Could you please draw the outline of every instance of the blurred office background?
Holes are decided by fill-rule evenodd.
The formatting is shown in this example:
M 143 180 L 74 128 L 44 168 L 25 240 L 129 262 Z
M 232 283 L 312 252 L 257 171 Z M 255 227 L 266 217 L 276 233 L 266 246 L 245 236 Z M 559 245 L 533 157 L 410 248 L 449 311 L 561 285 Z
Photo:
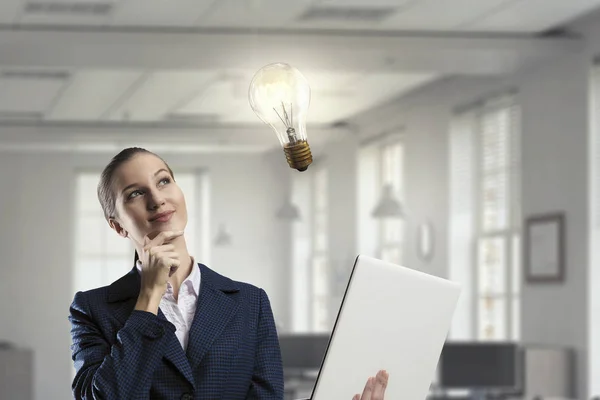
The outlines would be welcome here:
M 197 260 L 226 275 L 264 288 L 270 296 L 285 354 L 290 399 L 308 393 L 339 306 L 356 254 L 367 254 L 462 283 L 464 289 L 439 371 L 464 371 L 463 376 L 438 376 L 431 395 L 447 386 L 497 390 L 508 387 L 522 397 L 586 399 L 600 395 L 600 179 L 599 106 L 600 0 L 43 0 L 2 0 L 0 7 L 0 260 L 0 364 L 0 398 L 48 400 L 69 398 L 72 375 L 68 310 L 75 291 L 108 284 L 132 268 L 133 248 L 108 228 L 95 195 L 99 172 L 115 153 L 126 146 L 143 146 L 168 160 L 186 195 L 189 209 L 188 241 Z M 254 115 L 247 101 L 248 84 L 258 68 L 275 61 L 288 62 L 304 73 L 313 88 L 307 132 L 315 160 L 305 173 L 289 169 L 275 134 Z M 556 250 L 563 249 L 564 263 L 551 263 Z M 474 363 L 489 370 L 481 377 L 472 369 Z

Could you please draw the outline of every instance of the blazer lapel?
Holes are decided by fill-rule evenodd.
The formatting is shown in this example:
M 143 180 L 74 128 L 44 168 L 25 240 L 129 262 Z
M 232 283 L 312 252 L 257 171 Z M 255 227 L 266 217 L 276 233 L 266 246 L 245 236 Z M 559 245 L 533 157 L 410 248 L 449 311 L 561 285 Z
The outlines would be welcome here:
M 164 357 L 172 363 L 185 377 L 192 385 L 195 390 L 195 381 L 190 364 L 182 347 L 181 344 L 175 334 L 169 330 L 166 334 L 169 335 L 168 342 Z M 168 321 L 160 308 L 157 315 L 161 318 Z
M 125 324 L 136 304 L 140 288 L 140 275 L 135 266 L 130 272 L 109 286 L 108 303 L 116 303 L 116 307 L 112 314 L 120 321 L 121 325 Z M 184 351 L 174 332 L 168 330 L 166 334 L 169 335 L 168 342 L 164 357 L 175 366 L 182 375 L 195 387 L 195 382 L 191 368 Z M 159 307 L 158 314 L 159 318 L 168 321 Z
M 187 354 L 192 370 L 197 368 L 217 337 L 218 338 L 239 308 L 239 303 L 230 295 L 239 291 L 233 281 L 218 274 L 201 264 L 199 264 L 201 272 L 201 287 L 195 314 L 189 334 Z

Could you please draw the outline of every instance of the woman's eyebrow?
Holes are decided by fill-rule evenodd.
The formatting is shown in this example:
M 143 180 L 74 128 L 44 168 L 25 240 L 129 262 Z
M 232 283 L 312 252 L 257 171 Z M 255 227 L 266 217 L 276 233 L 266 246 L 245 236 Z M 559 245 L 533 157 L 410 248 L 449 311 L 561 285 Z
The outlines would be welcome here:
M 129 185 L 122 190 L 122 193 L 124 193 L 131 188 L 138 186 L 137 182 Z M 162 172 L 168 172 L 166 169 L 162 168 L 155 172 L 153 176 L 155 177 L 161 173 Z

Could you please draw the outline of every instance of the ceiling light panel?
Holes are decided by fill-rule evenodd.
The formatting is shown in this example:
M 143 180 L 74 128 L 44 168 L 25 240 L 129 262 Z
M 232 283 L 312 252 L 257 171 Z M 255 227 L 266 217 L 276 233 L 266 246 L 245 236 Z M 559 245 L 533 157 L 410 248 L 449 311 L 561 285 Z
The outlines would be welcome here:
M 63 0 L 33 0 L 24 2 L 18 21 L 20 24 L 43 25 L 89 25 L 94 26 L 106 24 L 110 19 L 115 7 L 116 0 L 104 0 L 100 1 L 84 0 L 73 0 L 69 1 Z
M 205 13 L 212 5 L 214 0 L 185 0 L 169 1 L 125 0 L 119 5 L 115 11 L 111 24 L 117 26 L 157 26 L 161 27 L 168 26 L 174 27 L 191 26 L 197 22 L 199 17 Z
M 568 22 L 577 17 L 600 6 L 600 0 L 528 0 L 527 1 L 513 2 L 506 7 L 498 10 L 474 21 L 464 28 L 469 30 L 478 31 L 526 32 L 539 32 L 550 29 Z
M 0 74 L 0 112 L 11 113 L 45 113 L 51 106 L 53 102 L 58 96 L 61 90 L 67 84 L 69 73 L 64 71 L 36 71 L 28 69 L 23 71 L 15 70 L 3 70 Z
M 47 117 L 52 120 L 97 120 L 132 86 L 141 75 L 143 71 L 131 70 L 83 70 L 75 74 L 72 80 Z
M 0 24 L 9 24 L 13 22 L 20 12 L 22 8 L 22 0 L 0 0 Z
M 171 112 L 199 92 L 203 90 L 210 81 L 214 79 L 218 71 L 157 71 L 149 74 L 145 80 L 133 91 L 129 97 L 111 111 L 109 116 L 109 120 L 119 120 L 126 119 L 134 121 L 151 121 L 163 119 L 165 115 Z

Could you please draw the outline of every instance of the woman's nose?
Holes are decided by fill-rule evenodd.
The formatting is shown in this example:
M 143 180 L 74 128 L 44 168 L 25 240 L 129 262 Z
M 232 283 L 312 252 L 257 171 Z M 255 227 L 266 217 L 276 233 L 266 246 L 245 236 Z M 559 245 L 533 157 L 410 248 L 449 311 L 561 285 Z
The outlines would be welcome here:
M 153 210 L 156 209 L 165 204 L 165 201 L 163 197 L 160 193 L 161 192 L 155 192 L 155 191 L 150 193 L 150 196 L 148 196 L 148 200 L 149 202 L 148 207 Z

